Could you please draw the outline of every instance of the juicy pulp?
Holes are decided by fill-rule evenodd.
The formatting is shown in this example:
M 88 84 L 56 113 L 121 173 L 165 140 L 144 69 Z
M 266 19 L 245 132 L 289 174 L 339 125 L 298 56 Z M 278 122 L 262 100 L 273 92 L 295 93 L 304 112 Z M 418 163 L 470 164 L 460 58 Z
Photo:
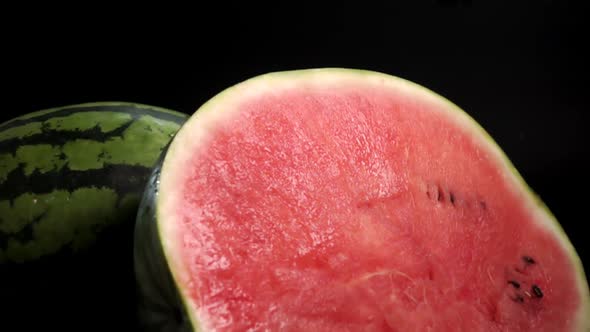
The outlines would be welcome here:
M 377 73 L 326 69 L 268 75 L 247 81 L 223 93 L 202 107 L 177 134 L 163 162 L 157 217 L 163 249 L 193 323 L 204 330 L 423 331 L 506 331 L 510 330 L 567 331 L 588 327 L 588 287 L 578 257 L 556 222 L 540 200 L 536 199 L 493 141 L 463 113 L 446 100 L 408 82 Z

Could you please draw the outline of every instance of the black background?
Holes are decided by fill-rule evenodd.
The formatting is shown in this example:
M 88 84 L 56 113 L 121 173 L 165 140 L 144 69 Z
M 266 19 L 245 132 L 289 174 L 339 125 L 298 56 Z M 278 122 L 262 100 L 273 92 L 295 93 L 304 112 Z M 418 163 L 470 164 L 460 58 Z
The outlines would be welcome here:
M 59 16 L 36 7 L 33 15 L 28 8 L 13 12 L 16 19 L 5 26 L 3 44 L 3 104 L 0 122 L 39 109 L 92 101 L 118 100 L 145 103 L 174 109 L 190 114 L 208 99 L 221 90 L 252 76 L 272 71 L 318 67 L 347 67 L 375 70 L 399 76 L 421 84 L 449 98 L 476 119 L 497 141 L 533 189 L 539 194 L 559 220 L 584 261 L 590 260 L 586 231 L 588 198 L 589 124 L 587 97 L 588 56 L 587 11 L 580 3 L 569 1 L 431 1 L 385 1 L 362 5 L 337 3 L 333 7 L 305 6 L 298 2 L 252 8 L 250 3 L 182 8 L 180 16 L 167 8 L 151 7 L 148 13 L 112 8 L 66 8 Z

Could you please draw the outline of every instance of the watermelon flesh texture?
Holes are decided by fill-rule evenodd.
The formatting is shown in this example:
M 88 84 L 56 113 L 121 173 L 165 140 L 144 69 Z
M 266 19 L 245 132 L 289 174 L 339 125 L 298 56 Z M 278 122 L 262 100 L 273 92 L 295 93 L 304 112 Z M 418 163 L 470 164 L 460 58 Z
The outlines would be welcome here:
M 266 75 L 243 83 L 223 93 L 204 105 L 177 135 L 163 161 L 156 198 L 151 197 L 157 234 L 171 277 L 181 299 L 167 302 L 181 305 L 195 329 L 218 331 L 308 330 L 315 331 L 571 331 L 588 329 L 588 288 L 581 264 L 571 244 L 542 202 L 534 197 L 499 149 L 477 125 L 448 101 L 408 82 L 377 73 L 323 69 Z

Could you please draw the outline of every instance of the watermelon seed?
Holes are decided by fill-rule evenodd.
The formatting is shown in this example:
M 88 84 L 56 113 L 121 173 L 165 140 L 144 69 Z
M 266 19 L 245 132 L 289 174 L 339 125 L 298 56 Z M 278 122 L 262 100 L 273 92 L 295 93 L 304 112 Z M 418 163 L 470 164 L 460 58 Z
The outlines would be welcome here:
M 528 256 L 522 256 L 522 260 L 528 265 L 532 265 L 536 263 L 536 262 L 532 257 Z
M 483 201 L 478 202 L 480 203 L 480 207 L 484 210 L 487 210 L 487 204 Z
M 455 197 L 453 192 L 451 191 L 449 192 L 450 200 L 451 203 L 454 207 L 455 205 Z
M 426 194 L 429 199 L 433 199 L 434 192 L 433 187 L 435 187 L 431 184 L 428 184 L 426 188 Z
M 444 195 L 444 191 L 442 190 L 441 186 L 437 186 L 438 194 L 437 200 L 440 202 L 444 201 L 445 199 Z
M 524 298 L 522 296 L 518 295 L 514 296 L 516 297 L 511 297 L 512 300 L 519 303 L 523 303 L 524 302 Z
M 543 293 L 540 288 L 536 285 L 533 285 L 531 289 L 536 297 L 538 298 L 542 298 L 543 297 Z
M 516 281 L 512 280 L 509 280 L 508 283 L 512 285 L 514 288 L 518 289 L 520 288 L 520 284 Z

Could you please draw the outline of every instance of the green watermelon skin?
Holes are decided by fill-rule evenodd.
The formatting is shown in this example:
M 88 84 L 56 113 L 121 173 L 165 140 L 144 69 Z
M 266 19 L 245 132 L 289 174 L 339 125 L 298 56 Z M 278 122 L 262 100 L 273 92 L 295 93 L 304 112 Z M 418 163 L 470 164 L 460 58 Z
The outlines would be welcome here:
M 0 125 L 0 267 L 3 271 L 0 286 L 7 312 L 16 320 L 23 330 L 39 326 L 69 330 L 79 329 L 81 321 L 92 325 L 85 328 L 111 327 L 117 322 L 122 326 L 133 326 L 135 319 L 135 297 L 132 249 L 134 222 L 140 199 L 149 175 L 161 152 L 188 117 L 184 113 L 148 105 L 124 102 L 98 102 L 66 106 L 32 113 L 8 121 Z M 43 319 L 31 320 L 26 318 L 31 316 Z
M 141 331 L 188 332 L 196 330 L 191 323 L 173 278 L 163 250 L 159 236 L 158 223 L 156 213 L 160 172 L 167 149 L 165 149 L 160 159 L 154 167 L 148 182 L 137 213 L 134 242 L 134 267 L 138 288 L 138 326 Z
M 186 118 L 185 114 L 144 105 L 125 103 L 91 103 L 70 106 L 29 114 L 0 125 L 0 262 L 9 261 L 20 262 L 32 260 L 54 253 L 66 247 L 74 251 L 87 247 L 95 242 L 96 233 L 108 225 L 121 223 L 135 213 L 143 187 L 151 169 L 162 149 Z

